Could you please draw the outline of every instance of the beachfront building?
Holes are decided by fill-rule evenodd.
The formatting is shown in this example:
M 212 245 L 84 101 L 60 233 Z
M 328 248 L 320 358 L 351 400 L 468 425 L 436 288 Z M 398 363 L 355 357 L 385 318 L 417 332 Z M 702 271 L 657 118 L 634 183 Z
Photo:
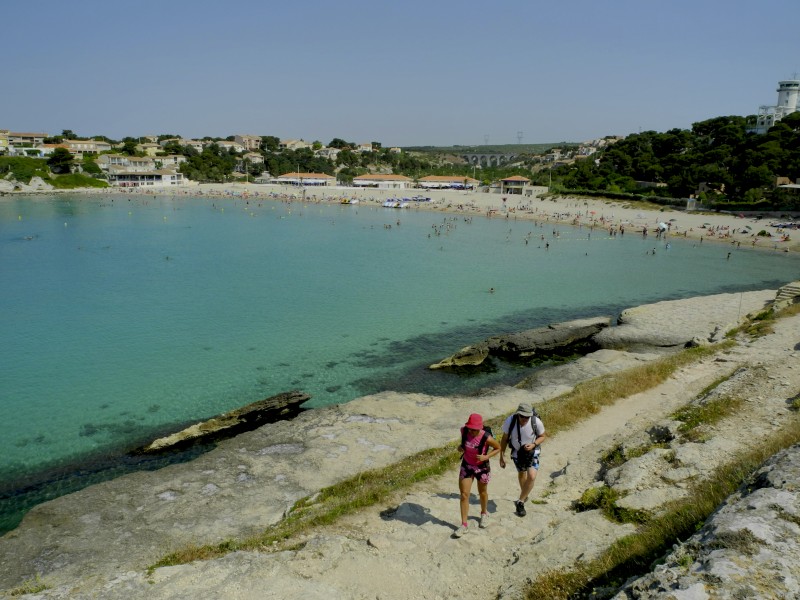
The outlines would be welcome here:
M 432 175 L 418 179 L 418 187 L 429 189 L 476 189 L 480 182 L 476 179 L 465 176 L 442 176 Z
M 238 144 L 243 147 L 243 151 L 256 151 L 260 149 L 262 144 L 262 140 L 260 136 L 252 135 L 238 135 L 238 134 L 234 136 L 234 141 Z
M 359 176 L 353 178 L 353 185 L 357 187 L 385 189 L 407 189 L 413 187 L 413 180 L 403 175 L 389 174 L 368 174 Z
M 9 149 L 9 130 L 0 129 L 0 155 L 3 155 L 7 153 Z
M 366 153 L 374 151 L 373 144 L 368 142 L 366 143 L 359 143 L 355 149 L 356 152 L 362 153 Z
M 322 173 L 302 173 L 294 172 L 284 174 L 274 178 L 271 182 L 279 184 L 301 186 L 332 186 L 336 185 L 336 178 L 332 176 Z
M 503 179 L 500 182 L 500 193 L 505 194 L 522 194 L 526 192 L 526 188 L 531 185 L 531 180 L 518 175 Z
M 115 168 L 109 170 L 108 175 L 108 180 L 111 186 L 128 188 L 177 186 L 184 185 L 185 181 L 182 173 L 169 169 L 161 169 L 142 172 Z
M 764 134 L 775 124 L 788 115 L 800 110 L 800 80 L 796 79 L 779 81 L 777 105 L 771 106 L 766 105 L 759 107 L 759 111 L 754 120 L 749 122 L 747 131 L 759 134 Z

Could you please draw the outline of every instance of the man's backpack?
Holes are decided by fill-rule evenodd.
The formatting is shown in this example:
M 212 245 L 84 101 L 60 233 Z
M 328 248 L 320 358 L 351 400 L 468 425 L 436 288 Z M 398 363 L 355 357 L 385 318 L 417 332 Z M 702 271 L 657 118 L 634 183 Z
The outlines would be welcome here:
M 518 451 L 520 448 L 516 448 L 512 442 L 513 437 L 511 433 L 516 427 L 517 433 L 517 441 L 521 441 L 521 427 L 519 421 L 519 416 L 516 412 L 512 417 L 509 427 L 508 438 L 508 442 L 514 451 Z M 535 408 L 532 408 L 532 413 L 531 417 L 532 421 L 532 426 L 534 433 L 534 440 L 536 437 L 536 430 L 535 419 L 540 418 Z
M 492 430 L 488 425 L 484 425 L 483 428 L 484 433 L 479 444 L 477 448 L 478 454 L 485 454 L 486 445 L 489 437 L 494 437 Z M 463 426 L 462 431 L 462 436 L 461 443 L 460 447 L 463 453 L 467 437 L 467 428 Z

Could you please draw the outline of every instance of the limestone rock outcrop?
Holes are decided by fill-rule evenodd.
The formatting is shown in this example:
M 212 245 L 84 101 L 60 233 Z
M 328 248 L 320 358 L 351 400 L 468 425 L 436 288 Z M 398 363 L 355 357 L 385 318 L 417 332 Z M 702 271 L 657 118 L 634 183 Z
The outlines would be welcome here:
M 516 333 L 506 334 L 491 337 L 487 341 L 490 353 L 494 355 L 513 359 L 528 358 L 537 355 L 545 355 L 561 349 L 587 340 L 611 324 L 611 317 L 599 317 L 552 324 L 546 327 L 538 328 Z
M 0 193 L 23 192 L 46 191 L 50 191 L 54 189 L 53 186 L 47 183 L 39 177 L 37 176 L 31 178 L 30 182 L 26 184 L 19 182 L 14 177 L 8 177 L 4 179 L 0 179 Z
M 488 357 L 493 356 L 506 360 L 523 360 L 538 356 L 547 356 L 582 343 L 589 343 L 592 337 L 611 323 L 611 317 L 598 317 L 553 324 L 545 327 L 494 336 L 480 343 L 463 348 L 453 355 L 429 367 L 431 369 L 473 367 L 480 366 Z
M 235 436 L 246 431 L 251 431 L 267 423 L 291 419 L 302 411 L 301 404 L 310 399 L 310 395 L 297 391 L 290 391 L 255 402 L 193 425 L 173 434 L 157 439 L 134 452 L 138 454 L 150 454 L 170 451 L 199 443 L 205 443 Z
M 765 290 L 730 294 L 721 294 L 685 300 L 659 302 L 627 309 L 622 312 L 618 320 L 618 325 L 600 331 L 593 339 L 601 348 L 624 349 L 667 347 L 677 348 L 722 340 L 727 332 L 742 323 L 750 313 L 757 313 L 763 310 L 775 300 L 776 290 Z
M 796 445 L 773 456 L 708 520 L 702 530 L 677 547 L 654 572 L 629 582 L 614 600 L 669 598 L 797 598 L 800 594 L 800 497 L 800 445 Z

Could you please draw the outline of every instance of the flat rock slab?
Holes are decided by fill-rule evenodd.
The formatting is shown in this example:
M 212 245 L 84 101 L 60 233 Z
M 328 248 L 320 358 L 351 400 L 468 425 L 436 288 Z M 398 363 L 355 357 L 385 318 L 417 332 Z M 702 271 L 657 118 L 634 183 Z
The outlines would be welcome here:
M 776 298 L 776 289 L 732 294 L 720 294 L 704 297 L 654 303 L 624 310 L 618 320 L 618 326 L 604 329 L 592 338 L 602 348 L 620 349 L 642 347 L 666 347 L 685 346 L 697 338 L 708 342 L 721 340 L 727 332 L 742 323 L 748 314 L 761 312 Z

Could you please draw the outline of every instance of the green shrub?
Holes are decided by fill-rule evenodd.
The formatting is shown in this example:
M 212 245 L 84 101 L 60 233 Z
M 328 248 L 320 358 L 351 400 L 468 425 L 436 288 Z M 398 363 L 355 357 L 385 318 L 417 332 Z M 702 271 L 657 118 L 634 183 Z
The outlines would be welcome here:
M 17 181 L 25 184 L 29 183 L 32 177 L 37 176 L 44 178 L 49 176 L 49 170 L 44 159 L 25 157 L 0 157 L 0 176 L 4 176 L 10 172 Z
M 599 487 L 592 487 L 586 490 L 578 501 L 576 501 L 574 507 L 579 512 L 590 510 L 600 509 L 609 520 L 620 523 L 646 523 L 648 520 L 648 514 L 644 511 L 633 509 L 629 509 L 617 506 L 616 502 L 621 496 L 612 488 L 604 485 Z
M 108 183 L 104 181 L 85 175 L 77 173 L 54 176 L 44 180 L 58 189 L 69 189 L 81 187 L 86 187 L 103 188 L 108 187 Z

